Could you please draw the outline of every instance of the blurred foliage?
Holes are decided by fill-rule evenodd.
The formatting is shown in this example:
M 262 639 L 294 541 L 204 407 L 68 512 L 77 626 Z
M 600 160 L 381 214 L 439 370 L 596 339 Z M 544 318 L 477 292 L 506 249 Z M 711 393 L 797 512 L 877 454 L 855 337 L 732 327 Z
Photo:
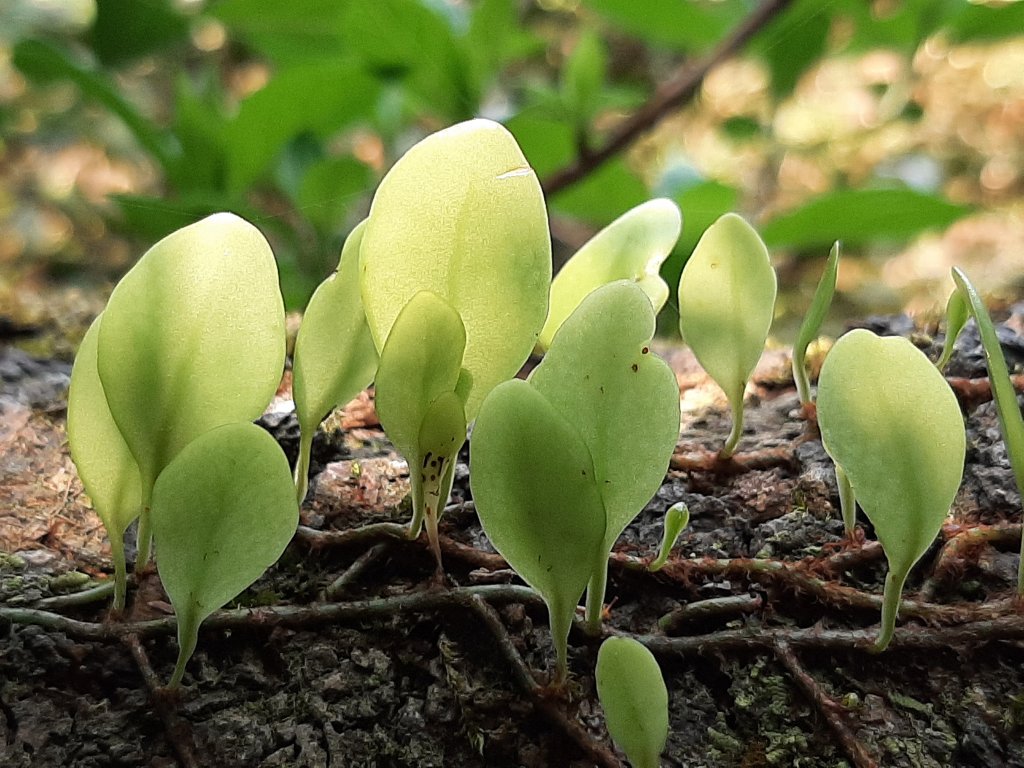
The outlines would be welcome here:
M 319 280 L 334 267 L 345 234 L 366 214 L 373 189 L 390 164 L 420 136 L 475 114 L 501 120 L 513 131 L 542 180 L 600 144 L 678 70 L 715 49 L 757 6 L 755 0 L 42 0 L 0 0 L 0 261 L 7 287 L 30 275 L 114 278 L 154 239 L 215 210 L 232 210 L 257 224 L 275 244 L 288 306 L 301 307 Z M 923 247 L 921 236 L 981 211 L 1006 210 L 1011 229 L 1024 230 L 1024 2 L 944 0 L 795 0 L 754 35 L 739 57 L 712 71 L 695 101 L 656 126 L 636 145 L 549 198 L 554 231 L 565 254 L 630 207 L 657 194 L 674 198 L 684 211 L 684 235 L 663 273 L 673 283 L 703 229 L 722 212 L 737 209 L 757 222 L 784 269 L 799 273 L 804 256 L 823 260 L 836 237 L 848 241 L 848 259 Z

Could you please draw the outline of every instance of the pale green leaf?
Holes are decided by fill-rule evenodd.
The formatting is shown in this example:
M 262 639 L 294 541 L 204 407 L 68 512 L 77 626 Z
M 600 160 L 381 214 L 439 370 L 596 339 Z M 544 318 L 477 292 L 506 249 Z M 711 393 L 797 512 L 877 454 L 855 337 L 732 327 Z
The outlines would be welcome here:
M 257 419 L 275 393 L 283 370 L 285 351 L 284 313 L 273 254 L 258 229 L 232 214 L 217 214 L 169 235 L 151 248 L 116 287 L 104 312 L 98 340 L 98 370 L 114 420 L 139 466 L 145 503 L 157 475 L 184 446 L 201 434 L 223 424 Z
M 610 735 L 627 756 L 634 768 L 659 768 L 661 754 L 665 747 L 669 731 L 668 692 L 659 666 L 652 653 L 635 639 L 623 637 L 610 637 L 601 644 L 596 667 L 596 686 Z
M 298 512 L 288 462 L 278 443 L 265 431 L 250 423 L 228 424 L 204 434 L 184 448 L 159 477 L 153 494 L 153 526 L 158 548 L 158 568 L 161 580 L 176 612 L 180 653 L 172 684 L 179 682 L 185 665 L 195 646 L 200 623 L 255 581 L 281 555 L 297 528 Z
M 947 302 L 945 314 L 946 323 L 944 343 L 940 356 L 936 362 L 937 369 L 941 371 L 945 368 L 952 356 L 956 340 L 967 321 L 970 315 L 969 306 L 963 290 L 957 289 L 951 293 Z
M 656 199 L 631 209 L 595 235 L 572 256 L 553 279 L 550 291 L 550 307 L 547 320 L 540 334 L 539 345 L 546 349 L 560 326 L 591 291 L 614 280 L 627 279 L 637 281 L 647 294 L 657 313 L 664 305 L 669 293 L 668 285 L 659 277 L 659 269 L 679 238 L 682 220 L 678 207 L 669 199 Z
M 805 366 L 805 358 L 807 347 L 815 339 L 831 305 L 835 290 L 838 271 L 838 265 L 841 247 L 838 240 L 833 246 L 807 312 L 799 329 L 792 353 L 792 369 L 801 404 L 811 403 L 810 387 Z
M 471 485 L 477 511 L 488 538 L 520 576 L 543 597 L 548 606 L 553 639 L 558 655 L 558 677 L 565 676 L 567 638 L 577 603 L 593 571 L 604 566 L 603 537 L 606 523 L 602 501 L 594 481 L 594 467 L 590 455 L 577 430 L 529 383 L 513 379 L 496 387 L 484 402 L 474 428 L 471 446 Z
M 551 268 L 546 211 L 539 183 L 511 135 L 498 124 L 482 119 L 461 123 L 427 137 L 404 155 L 386 176 L 374 197 L 361 248 L 362 292 L 368 323 L 378 349 L 382 349 L 400 310 L 421 290 L 431 291 L 447 301 L 461 317 L 467 333 L 463 363 L 472 381 L 466 392 L 466 417 L 471 421 L 488 390 L 516 373 L 531 351 L 546 317 Z

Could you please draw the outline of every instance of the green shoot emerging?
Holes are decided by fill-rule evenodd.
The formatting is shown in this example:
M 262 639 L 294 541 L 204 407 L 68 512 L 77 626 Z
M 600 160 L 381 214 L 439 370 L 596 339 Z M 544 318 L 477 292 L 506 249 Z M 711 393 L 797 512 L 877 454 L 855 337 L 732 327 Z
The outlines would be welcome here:
M 657 558 L 648 565 L 649 572 L 656 572 L 663 568 L 681 532 L 687 527 L 690 517 L 689 509 L 685 503 L 680 502 L 671 506 L 667 511 L 665 516 L 663 537 Z
M 817 286 L 810 306 L 801 325 L 793 348 L 792 359 L 792 371 L 801 405 L 806 409 L 813 401 L 805 361 L 807 347 L 816 337 L 831 304 L 835 291 L 841 246 L 837 240 L 831 250 L 825 268 Z
M 912 567 L 930 546 L 947 515 L 962 479 L 966 440 L 961 412 L 955 396 L 933 364 L 904 337 L 880 338 L 867 330 L 854 330 L 841 338 L 827 356 L 819 379 L 818 418 L 824 447 L 845 474 L 864 513 L 872 523 L 890 564 L 884 588 L 881 629 L 874 649 L 883 651 L 893 636 L 902 587 Z
M 965 298 L 963 291 L 957 288 L 950 294 L 946 308 L 946 326 L 945 337 L 941 354 L 935 364 L 938 370 L 944 370 L 952 356 L 955 342 L 968 319 L 970 315 L 967 298 Z M 963 273 L 954 268 L 954 281 L 958 272 L 963 278 Z
M 668 693 L 659 665 L 650 651 L 636 640 L 622 637 L 609 637 L 599 649 L 596 671 L 597 692 L 604 712 L 609 733 L 635 768 L 659 768 L 661 754 L 665 747 L 669 728 Z
M 678 289 L 681 333 L 701 365 L 726 393 L 733 418 L 732 431 L 720 452 L 722 458 L 730 458 L 737 446 L 743 429 L 743 400 L 745 387 L 762 353 L 773 316 L 777 285 L 776 276 L 766 247 L 752 227 L 736 214 L 725 214 L 705 231 L 683 270 Z

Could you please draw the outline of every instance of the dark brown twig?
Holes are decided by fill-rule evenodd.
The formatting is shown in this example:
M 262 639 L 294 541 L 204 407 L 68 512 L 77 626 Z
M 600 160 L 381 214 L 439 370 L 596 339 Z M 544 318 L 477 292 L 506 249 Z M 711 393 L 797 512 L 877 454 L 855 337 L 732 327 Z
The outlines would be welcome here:
M 383 555 L 389 550 L 389 543 L 382 542 L 372 546 L 362 554 L 339 576 L 324 590 L 324 598 L 331 601 L 336 600 L 353 584 Z
M 787 670 L 804 693 L 813 703 L 834 733 L 857 768 L 878 768 L 878 763 L 869 754 L 843 719 L 843 707 L 828 695 L 811 675 L 802 666 L 788 643 L 782 639 L 775 643 L 775 655 Z
M 990 381 L 988 377 L 971 378 L 959 377 L 946 377 L 947 382 L 956 395 L 962 409 L 966 412 L 972 411 L 977 407 L 992 400 L 992 390 Z M 1010 376 L 1014 389 L 1018 393 L 1024 392 L 1024 375 L 1019 374 Z
M 669 113 L 690 101 L 695 97 L 709 72 L 715 67 L 736 54 L 753 36 L 790 5 L 791 0 L 766 0 L 737 26 L 734 31 L 707 56 L 694 65 L 685 65 L 656 90 L 652 98 L 612 131 L 599 146 L 582 153 L 569 165 L 555 172 L 542 182 L 545 195 L 550 196 L 584 178 L 630 145 L 644 132 L 652 127 Z
M 663 616 L 658 622 L 659 628 L 668 635 L 678 634 L 686 624 L 713 619 L 733 618 L 737 616 L 755 612 L 762 608 L 763 600 L 761 596 L 745 594 L 703 600 L 685 605 Z
M 922 587 L 922 596 L 926 599 L 933 599 L 942 585 L 958 570 L 962 569 L 964 562 L 972 551 L 985 544 L 1002 543 L 1018 544 L 1022 534 L 1022 525 L 1018 523 L 1000 523 L 993 525 L 981 525 L 968 528 L 954 525 L 944 526 L 943 533 L 947 538 L 935 561 L 932 573 Z
M 202 763 L 197 759 L 194 739 L 191 728 L 187 721 L 177 715 L 173 702 L 166 690 L 161 685 L 160 681 L 152 667 L 138 635 L 130 633 L 121 638 L 124 644 L 128 647 L 149 692 L 152 703 L 164 726 L 165 734 L 182 768 L 198 768 Z
M 868 541 L 859 546 L 852 546 L 828 556 L 820 565 L 819 572 L 825 575 L 839 575 L 851 569 L 877 561 L 884 558 L 885 554 L 880 542 L 874 541 Z

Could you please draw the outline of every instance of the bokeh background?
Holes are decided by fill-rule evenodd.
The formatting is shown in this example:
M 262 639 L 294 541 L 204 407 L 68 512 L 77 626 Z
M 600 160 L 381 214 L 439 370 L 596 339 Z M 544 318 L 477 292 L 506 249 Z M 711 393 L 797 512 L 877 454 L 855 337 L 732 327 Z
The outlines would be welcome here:
M 502 121 L 514 133 L 547 188 L 557 261 L 627 209 L 655 195 L 676 199 L 684 214 L 684 236 L 663 271 L 673 285 L 701 231 L 722 212 L 737 210 L 758 226 L 772 250 L 782 286 L 775 340 L 789 341 L 833 240 L 845 243 L 833 330 L 846 318 L 904 310 L 937 317 L 950 290 L 949 267 L 961 264 L 995 304 L 1017 300 L 1024 289 L 1024 2 L 947 0 L 195 0 L 0 0 L 0 333 L 39 354 L 69 357 L 117 278 L 158 238 L 215 210 L 233 210 L 262 228 L 276 249 L 288 308 L 300 310 L 317 283 L 334 267 L 346 233 L 365 215 L 376 183 L 402 152 L 429 132 L 477 115 Z M 657 114 L 625 149 L 591 169 L 592 154 L 721 48 L 737 50 L 710 69 L 691 97 Z M 741 46 L 729 42 L 746 23 L 752 32 Z M 669 305 L 660 324 L 667 334 L 675 325 Z M 558 174 L 582 163 L 583 171 L 566 177 Z

